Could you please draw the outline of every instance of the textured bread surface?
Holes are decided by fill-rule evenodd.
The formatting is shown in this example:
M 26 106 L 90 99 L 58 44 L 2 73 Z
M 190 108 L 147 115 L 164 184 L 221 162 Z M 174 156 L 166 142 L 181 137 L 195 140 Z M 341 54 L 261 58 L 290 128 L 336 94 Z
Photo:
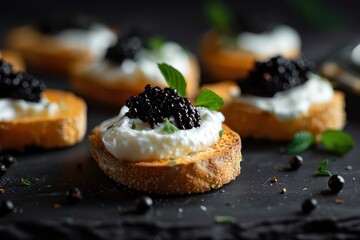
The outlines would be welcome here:
M 12 65 L 15 72 L 24 71 L 25 71 L 25 64 L 21 55 L 16 52 L 9 50 L 0 50 L 0 59 L 3 59 Z
M 219 37 L 219 33 L 215 31 L 210 31 L 203 36 L 200 46 L 200 50 L 201 62 L 204 66 L 204 70 L 213 78 L 218 81 L 229 80 L 233 81 L 247 76 L 249 71 L 253 68 L 255 61 L 261 61 L 269 59 L 271 56 L 257 54 L 247 51 L 239 49 L 226 49 L 220 48 L 218 43 Z M 300 53 L 298 49 L 294 49 L 287 52 L 283 57 L 290 58 L 294 58 L 298 57 Z
M 102 134 L 99 128 L 95 128 L 89 138 L 92 148 L 92 155 L 105 174 L 115 181 L 131 188 L 141 191 L 158 194 L 181 194 L 200 193 L 219 188 L 237 177 L 240 173 L 240 163 L 242 159 L 241 150 L 241 140 L 238 134 L 234 132 L 225 125 L 223 125 L 224 134 L 219 141 L 206 149 L 202 151 L 192 153 L 185 157 L 180 157 L 173 160 L 167 159 L 159 159 L 154 161 L 138 162 L 134 162 L 116 159 L 107 151 L 102 141 Z
M 336 90 L 332 99 L 328 102 L 312 105 L 307 114 L 304 114 L 292 120 L 282 120 L 278 118 L 270 112 L 259 109 L 253 106 L 238 102 L 230 94 L 229 88 L 236 87 L 236 83 L 226 82 L 221 83 L 205 85 L 205 87 L 214 91 L 225 99 L 225 105 L 219 110 L 225 115 L 225 123 L 235 131 L 239 133 L 243 138 L 248 137 L 275 140 L 290 140 L 296 132 L 304 130 L 309 131 L 316 135 L 320 134 L 329 129 L 341 129 L 345 126 L 346 120 L 345 103 L 344 94 Z
M 71 93 L 55 90 L 47 90 L 43 93 L 50 102 L 59 103 L 59 111 L 52 115 L 43 115 L 17 118 L 12 120 L 4 121 L 0 121 L 0 150 L 22 150 L 26 147 L 31 146 L 35 146 L 43 148 L 59 148 L 74 145 L 82 140 L 86 132 L 86 105 L 84 101 Z
M 24 26 L 16 28 L 7 34 L 5 41 L 6 48 L 7 47 L 14 50 L 21 54 L 25 60 L 27 64 L 38 67 L 58 72 L 68 73 L 72 67 L 74 65 L 81 62 L 92 62 L 96 57 L 91 52 L 85 49 L 73 48 L 64 43 L 58 41 L 53 37 L 41 33 L 31 26 Z
M 76 92 L 86 97 L 116 106 L 122 106 L 129 97 L 136 95 L 144 91 L 144 87 L 149 84 L 149 80 L 143 75 L 139 74 L 136 76 L 122 76 L 115 80 L 109 81 L 102 79 L 98 75 L 94 75 L 88 71 L 88 65 L 80 64 L 74 67 L 72 71 L 71 82 Z M 193 98 L 198 94 L 200 76 L 198 63 L 196 59 L 192 56 L 189 66 L 189 71 L 185 77 L 187 84 L 187 95 L 189 98 Z M 134 79 L 135 77 L 138 84 L 133 84 Z M 167 87 L 167 85 L 159 85 L 159 87 Z

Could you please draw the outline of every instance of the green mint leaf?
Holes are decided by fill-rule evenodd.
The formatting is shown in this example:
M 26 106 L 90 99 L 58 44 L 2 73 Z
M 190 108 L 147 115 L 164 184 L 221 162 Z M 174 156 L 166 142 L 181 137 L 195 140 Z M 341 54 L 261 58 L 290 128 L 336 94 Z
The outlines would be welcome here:
M 217 0 L 208 0 L 205 6 L 205 12 L 208 19 L 214 28 L 220 31 L 224 32 L 228 32 L 231 30 L 231 26 L 234 18 L 231 10 L 224 4 L 221 1 Z
M 327 167 L 329 163 L 329 160 L 325 160 L 321 162 L 317 168 L 316 174 L 322 176 L 330 176 L 332 175 L 330 171 L 327 170 Z
M 136 125 L 135 121 L 133 121 L 131 127 L 131 129 L 136 129 Z
M 185 97 L 186 93 L 186 82 L 183 76 L 178 70 L 171 66 L 165 63 L 159 63 L 158 66 L 161 72 L 167 83 L 172 89 L 176 89 L 181 97 Z
M 169 134 L 179 131 L 179 130 L 176 126 L 171 123 L 170 122 L 168 118 L 164 118 L 164 123 L 165 123 L 162 131 L 166 133 L 170 133 Z
M 290 154 L 299 154 L 309 149 L 315 142 L 315 141 L 314 137 L 312 133 L 308 131 L 301 131 L 297 133 L 296 133 L 293 138 L 287 146 L 287 153 Z
M 21 178 L 21 185 L 26 186 L 30 186 L 31 185 L 31 181 L 30 180 L 25 178 Z
M 224 130 L 222 128 L 219 132 L 219 137 L 221 138 L 223 136 Z
M 200 93 L 196 100 L 195 105 L 196 106 L 200 106 L 208 108 L 210 110 L 218 110 L 224 103 L 223 99 L 214 92 L 208 89 L 203 89 Z
M 218 215 L 220 216 L 215 216 L 214 219 L 215 222 L 218 223 L 234 223 L 236 222 L 236 218 L 235 218 L 231 216 L 224 216 Z
M 355 144 L 353 138 L 347 133 L 343 131 L 339 130 L 328 130 L 323 133 L 322 138 L 323 139 L 321 139 L 324 146 L 329 150 L 337 154 L 343 155 L 349 151 L 353 148 Z
M 161 48 L 161 47 L 166 41 L 165 39 L 159 36 L 153 36 L 155 37 L 151 37 L 148 41 L 147 45 L 148 49 L 155 51 Z

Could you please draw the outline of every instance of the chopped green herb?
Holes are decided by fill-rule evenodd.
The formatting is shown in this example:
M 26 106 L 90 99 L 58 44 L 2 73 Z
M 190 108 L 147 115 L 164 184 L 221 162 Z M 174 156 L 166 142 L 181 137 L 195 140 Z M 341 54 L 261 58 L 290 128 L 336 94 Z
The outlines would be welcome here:
M 176 163 L 176 158 L 171 157 L 170 159 L 169 157 L 169 165 L 175 165 Z
M 164 123 L 163 132 L 171 134 L 172 133 L 179 131 L 179 130 L 176 126 L 171 123 L 170 122 L 168 118 L 164 118 Z
M 313 135 L 311 132 L 307 131 L 301 131 L 297 133 L 296 133 L 293 138 L 287 146 L 287 153 L 290 154 L 299 154 L 307 150 L 316 143 Z
M 153 36 L 155 37 L 151 37 L 148 42 L 147 46 L 150 50 L 154 50 L 155 51 L 159 49 L 166 41 L 164 38 L 157 36 Z
M 158 66 L 163 76 L 167 83 L 172 89 L 176 89 L 181 97 L 185 97 L 186 93 L 186 83 L 185 79 L 181 73 L 178 70 L 171 66 L 165 63 L 159 63 Z
M 344 154 L 351 150 L 354 146 L 354 141 L 352 137 L 347 133 L 343 131 L 339 130 L 327 130 L 322 136 L 321 140 L 325 147 L 329 150 L 337 154 L 343 155 Z
M 330 171 L 327 170 L 327 167 L 329 163 L 329 160 L 325 160 L 321 162 L 318 167 L 317 170 L 316 174 L 322 176 L 330 176 L 332 175 Z
M 30 186 L 31 185 L 31 181 L 29 179 L 25 178 L 21 178 L 21 185 L 26 186 Z
M 66 106 L 65 107 L 65 102 L 61 100 L 61 102 L 60 100 L 58 104 L 60 109 L 61 110 L 65 110 Z
M 214 217 L 214 221 L 218 223 L 234 223 L 236 222 L 236 218 L 235 218 L 231 216 L 223 216 L 219 215 L 221 216 L 216 216 Z
M 131 127 L 131 129 L 136 129 L 136 125 L 135 121 L 133 121 Z
M 68 224 L 73 224 L 74 222 L 74 218 L 72 217 L 64 217 L 62 220 L 63 223 Z
M 219 132 L 219 137 L 221 138 L 223 136 L 224 130 L 222 128 Z
M 196 100 L 195 106 L 200 106 L 208 108 L 210 110 L 218 110 L 224 103 L 223 99 L 214 92 L 208 89 L 203 89 L 200 93 Z
M 45 104 L 45 108 L 48 109 L 50 107 L 50 103 L 48 102 Z

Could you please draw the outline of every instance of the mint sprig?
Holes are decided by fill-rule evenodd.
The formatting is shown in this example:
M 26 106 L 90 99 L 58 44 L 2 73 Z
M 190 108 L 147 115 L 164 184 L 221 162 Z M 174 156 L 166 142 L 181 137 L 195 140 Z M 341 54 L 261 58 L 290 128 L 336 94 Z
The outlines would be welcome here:
M 349 151 L 354 147 L 354 141 L 352 137 L 347 133 L 339 130 L 328 130 L 323 134 L 321 139 L 324 146 L 331 151 L 337 154 L 342 155 L 343 155 Z
M 223 99 L 214 92 L 208 89 L 203 89 L 200 93 L 195 102 L 195 106 L 200 106 L 208 108 L 210 110 L 218 110 L 224 103 Z
M 232 24 L 233 26 L 234 18 L 232 12 L 224 3 L 218 0 L 208 0 L 206 3 L 205 8 L 205 12 L 207 16 L 208 19 L 214 28 L 220 31 L 225 32 L 229 32 L 231 29 Z
M 176 89 L 181 97 L 185 97 L 186 93 L 186 83 L 185 79 L 181 73 L 178 70 L 171 66 L 165 63 L 159 63 L 158 66 L 161 72 L 167 83 L 172 89 Z
M 222 128 L 219 132 L 219 136 L 221 139 L 222 135 L 223 137 L 224 131 Z
M 179 131 L 179 129 L 174 125 L 170 122 L 168 118 L 164 118 L 164 126 L 162 130 L 164 132 L 169 134 Z
M 343 155 L 350 151 L 355 145 L 353 138 L 347 133 L 343 131 L 339 130 L 327 130 L 321 135 L 319 139 L 326 149 L 336 154 Z M 307 131 L 301 131 L 296 133 L 293 138 L 287 146 L 287 154 L 299 154 L 306 151 L 315 144 L 315 138 L 311 132 Z
M 297 154 L 304 152 L 314 145 L 315 141 L 314 137 L 312 133 L 308 131 L 301 131 L 297 133 L 296 133 L 293 138 L 287 146 L 287 153 L 292 155 Z
M 320 176 L 330 176 L 332 175 L 330 171 L 327 170 L 327 167 L 329 163 L 329 160 L 325 160 L 321 162 L 317 168 L 316 174 Z
M 155 37 L 151 37 L 148 41 L 147 46 L 148 49 L 155 51 L 161 48 L 161 47 L 166 41 L 163 37 L 157 36 L 153 36 Z

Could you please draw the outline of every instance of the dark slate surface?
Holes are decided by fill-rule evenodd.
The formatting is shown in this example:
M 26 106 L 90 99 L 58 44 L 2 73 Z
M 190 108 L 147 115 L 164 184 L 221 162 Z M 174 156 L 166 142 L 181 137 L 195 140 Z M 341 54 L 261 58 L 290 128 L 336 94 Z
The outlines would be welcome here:
M 42 238 L 65 239 L 256 239 L 358 239 L 360 234 L 359 180 L 360 176 L 359 148 L 357 147 L 345 156 L 341 157 L 330 154 L 321 148 L 314 149 L 304 154 L 304 166 L 298 171 L 292 172 L 282 170 L 288 165 L 288 156 L 283 153 L 283 149 L 286 144 L 263 141 L 243 140 L 243 151 L 242 174 L 233 182 L 220 189 L 208 193 L 185 196 L 152 196 L 155 201 L 154 207 L 147 214 L 134 214 L 130 211 L 134 206 L 134 199 L 144 194 L 126 188 L 113 182 L 104 175 L 91 157 L 89 144 L 87 140 L 71 148 L 47 151 L 33 150 L 19 156 L 19 162 L 10 169 L 7 174 L 0 179 L 0 186 L 7 191 L 0 195 L 0 200 L 10 199 L 17 205 L 17 212 L 0 218 L 0 239 L 38 239 Z M 154 6 L 147 4 L 143 5 L 138 1 L 126 1 L 127 7 L 121 8 L 121 3 L 90 5 L 83 9 L 81 4 L 74 3 L 72 9 L 83 10 L 128 27 L 143 23 L 155 32 L 163 32 L 171 38 L 186 44 L 193 50 L 197 50 L 197 44 L 202 32 L 208 28 L 199 15 L 201 8 L 199 4 L 185 5 L 176 0 L 173 8 L 167 5 L 162 8 L 167 13 L 159 14 L 159 6 L 166 1 L 155 1 Z M 299 28 L 305 41 L 304 52 L 310 59 L 318 61 L 338 47 L 357 41 L 360 35 L 355 30 L 356 23 L 352 22 L 335 31 L 327 32 L 320 32 L 316 29 L 308 28 L 289 11 L 284 15 Z M 42 14 L 42 9 L 50 8 L 48 1 L 38 1 L 30 14 L 29 6 L 19 1 L 15 1 L 9 5 L 0 25 L 0 37 L 12 27 L 25 22 L 34 21 L 34 16 Z M 316 166 L 324 159 L 330 159 L 329 170 L 342 175 L 346 181 L 344 191 L 338 195 L 328 194 L 327 189 L 327 177 L 314 177 Z M 359 97 L 352 95 L 347 96 L 348 123 L 346 129 L 360 143 L 359 107 Z M 90 130 L 101 121 L 117 114 L 118 109 L 105 108 L 97 103 L 89 102 L 88 126 Z M 46 80 L 49 87 L 70 90 L 66 77 L 40 72 L 36 72 Z M 66 204 L 64 192 L 71 187 L 79 187 L 83 194 L 84 199 L 76 205 Z M 301 202 L 311 196 L 315 197 L 319 203 L 319 208 L 309 215 L 303 215 L 300 211 Z M 218 215 L 232 216 L 237 219 L 236 223 L 225 224 L 215 223 L 213 218 Z M 29 178 L 32 182 L 30 187 L 21 186 L 20 178 Z M 65 1 L 58 9 L 70 9 L 70 1 Z M 278 178 L 277 184 L 269 181 L 274 175 Z M 335 199 L 344 200 L 343 204 L 336 204 Z M 258 0 L 248 6 L 253 10 Z M 353 167 L 352 171 L 344 170 L 348 165 Z M 279 194 L 283 187 L 288 191 L 284 194 Z M 54 203 L 63 205 L 58 209 L 54 208 Z M 168 23 L 163 20 L 170 19 Z

